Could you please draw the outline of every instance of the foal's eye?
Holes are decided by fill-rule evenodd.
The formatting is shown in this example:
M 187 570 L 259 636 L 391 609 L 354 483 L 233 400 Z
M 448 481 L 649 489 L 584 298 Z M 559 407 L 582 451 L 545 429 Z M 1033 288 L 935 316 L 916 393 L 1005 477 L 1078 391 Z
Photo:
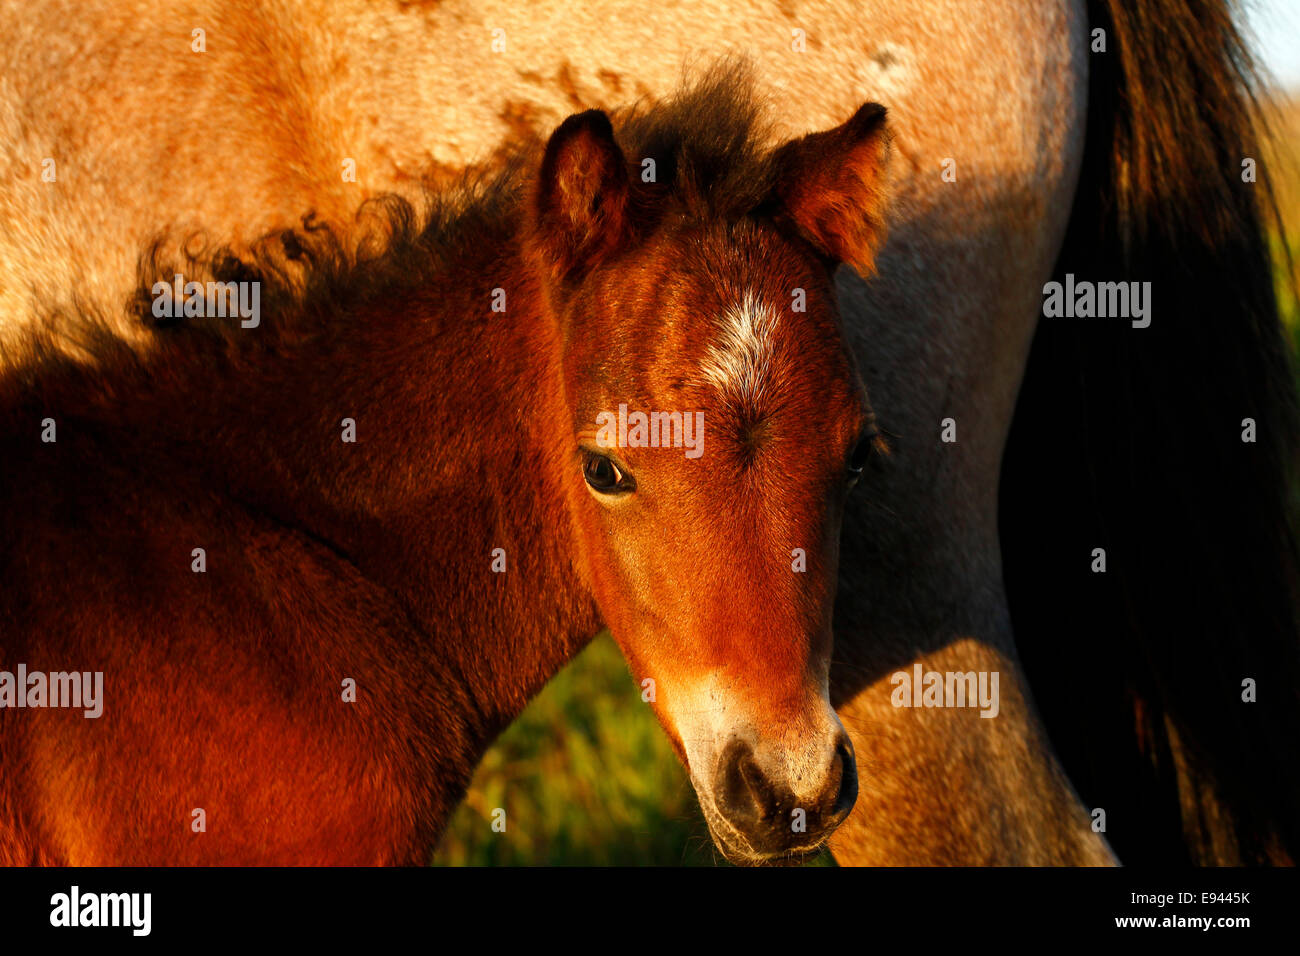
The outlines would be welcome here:
M 847 468 L 849 473 L 850 486 L 856 484 L 862 474 L 865 467 L 875 453 L 875 444 L 877 436 L 873 434 L 862 435 L 850 456 Z
M 583 474 L 586 481 L 593 490 L 606 495 L 614 495 L 626 493 L 634 490 L 635 485 L 631 478 L 624 475 L 610 458 L 591 452 L 584 452 Z

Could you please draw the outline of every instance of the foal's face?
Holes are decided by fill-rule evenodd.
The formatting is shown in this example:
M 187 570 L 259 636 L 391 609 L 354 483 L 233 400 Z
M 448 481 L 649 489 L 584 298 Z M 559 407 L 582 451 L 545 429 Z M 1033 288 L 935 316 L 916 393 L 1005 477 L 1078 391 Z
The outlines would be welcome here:
M 565 362 L 566 391 L 573 403 L 575 513 L 584 566 L 605 618 L 645 691 L 653 686 L 652 706 L 687 764 L 716 840 L 730 857 L 750 859 L 814 849 L 850 811 L 858 788 L 850 743 L 827 698 L 831 621 L 842 506 L 872 436 L 865 399 L 840 338 L 827 271 L 803 260 L 772 231 L 744 223 L 733 230 L 688 231 L 645 251 L 644 262 L 602 272 L 574 304 L 587 331 L 575 340 Z
M 551 289 L 552 311 L 564 330 L 563 374 L 572 417 L 572 454 L 567 482 L 580 565 L 635 677 L 686 764 L 718 847 L 732 860 L 752 862 L 811 852 L 846 817 L 857 795 L 857 776 L 850 742 L 828 700 L 831 624 L 842 508 L 875 438 L 871 412 L 841 335 L 826 252 L 766 214 L 717 223 L 678 217 L 612 255 L 603 255 Z M 618 213 L 607 198 L 580 207 Z

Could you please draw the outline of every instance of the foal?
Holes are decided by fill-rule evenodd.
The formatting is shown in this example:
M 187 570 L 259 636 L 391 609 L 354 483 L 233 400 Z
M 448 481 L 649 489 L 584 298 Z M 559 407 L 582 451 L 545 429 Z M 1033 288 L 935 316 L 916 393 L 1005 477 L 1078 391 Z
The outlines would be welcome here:
M 746 90 L 718 81 L 619 123 L 596 110 L 574 116 L 492 178 L 437 198 L 424 226 L 402 202 L 383 203 L 384 247 L 351 253 L 329 232 L 304 228 L 243 263 L 221 254 L 192 265 L 223 281 L 256 283 L 262 314 L 247 322 L 164 316 L 144 350 L 82 328 L 97 367 L 79 366 L 36 337 L 24 364 L 0 382 L 0 496 L 0 862 L 7 864 L 424 864 L 485 747 L 597 630 L 608 626 L 689 771 L 719 849 L 741 863 L 812 852 L 847 814 L 858 791 L 851 745 L 827 699 L 832 605 L 844 498 L 876 440 L 872 415 L 840 332 L 831 276 L 840 261 L 867 272 L 881 239 L 887 139 L 882 108 L 868 104 L 844 125 L 767 151 Z M 101 716 L 89 717 L 72 692 L 71 672 L 102 676 Z M 162 302 L 171 276 L 145 292 Z

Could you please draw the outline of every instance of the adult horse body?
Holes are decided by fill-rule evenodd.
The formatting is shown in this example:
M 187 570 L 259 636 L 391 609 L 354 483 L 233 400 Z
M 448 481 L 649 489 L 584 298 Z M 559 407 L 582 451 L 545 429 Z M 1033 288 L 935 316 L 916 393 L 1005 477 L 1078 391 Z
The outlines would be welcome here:
M 88 368 L 33 340 L 27 363 L 0 383 L 0 448 L 5 458 L 0 649 L 34 685 L 0 684 L 0 863 L 424 863 L 489 741 L 601 626 L 610 626 L 638 678 L 654 681 L 653 706 L 690 771 L 719 848 L 739 862 L 797 858 L 817 848 L 849 811 L 858 792 L 851 746 L 827 696 L 839 524 L 848 490 L 878 436 L 834 310 L 834 262 L 867 270 L 882 236 L 884 109 L 869 103 L 843 126 L 763 153 L 755 140 L 758 118 L 738 79 L 715 79 L 681 99 L 623 120 L 619 136 L 633 157 L 653 157 L 662 175 L 650 184 L 635 179 L 605 114 L 593 110 L 567 119 L 547 144 L 460 197 L 439 196 L 425 226 L 400 201 L 379 212 L 382 234 L 356 258 L 327 231 L 292 233 L 243 261 L 220 254 L 183 272 L 260 285 L 257 322 L 165 318 L 149 350 L 131 348 L 89 321 L 80 326 L 98 361 Z M 659 440 L 598 434 L 603 414 L 625 405 L 696 425 L 686 437 L 664 425 Z M 93 719 L 46 694 L 44 674 L 92 673 L 103 686 Z M 148 297 L 166 294 L 173 270 L 160 269 Z M 751 590 L 717 586 L 741 574 Z
M 25 4 L 6 11 L 5 151 L 17 177 L 0 194 L 0 291 L 9 320 L 23 326 L 38 300 L 66 287 L 111 305 L 128 294 L 136 249 L 163 224 L 201 224 L 236 244 L 313 208 L 328 221 L 345 221 L 359 195 L 406 189 L 422 167 L 451 172 L 579 106 L 607 106 L 674 87 L 683 65 L 735 49 L 757 58 L 759 83 L 788 132 L 829 126 L 867 98 L 889 106 L 897 151 L 893 232 L 871 287 L 843 274 L 839 289 L 858 361 L 896 452 L 846 517 L 832 692 L 854 741 L 865 787 L 834 845 L 839 860 L 864 863 L 1102 863 L 1113 859 L 1055 756 L 1053 742 L 1123 857 L 1230 862 L 1295 857 L 1300 784 L 1286 749 L 1298 722 L 1293 543 L 1286 526 L 1282 476 L 1296 440 L 1256 198 L 1236 173 L 1253 149 L 1251 107 L 1238 83 L 1251 74 L 1223 0 L 1010 0 L 696 4 L 690 12 L 611 0 L 598 3 L 288 4 L 197 9 L 166 52 L 116 4 L 51 24 L 52 4 Z M 1043 324 L 1027 371 L 1044 286 L 1060 253 L 1062 269 L 1097 281 L 1150 280 L 1157 303 L 1151 330 Z M 927 672 L 1000 672 L 1001 711 L 988 721 L 969 710 L 894 708 L 891 676 L 920 662 Z M 1255 673 L 1275 674 L 1277 697 L 1247 713 L 1238 706 L 1236 684 Z M 1204 502 L 1237 502 L 1232 519 L 1198 526 Z M 1015 641 L 1029 663 L 1048 727 L 1036 716 Z M 1253 447 L 1237 441 L 1244 417 L 1269 422 Z M 1106 576 L 1088 572 L 1093 548 L 1110 546 Z M 40 181 L 43 158 L 56 159 L 59 187 Z M 1001 466 L 1019 390 L 1018 439 Z M 206 29 L 206 53 L 191 52 L 192 28 Z M 1194 420 L 1177 414 L 1192 393 L 1200 401 Z M 114 57 L 84 56 L 108 42 Z M 949 418 L 957 441 L 939 440 Z M 1096 662 L 1079 678 L 1080 654 Z M 356 183 L 339 175 L 354 160 Z

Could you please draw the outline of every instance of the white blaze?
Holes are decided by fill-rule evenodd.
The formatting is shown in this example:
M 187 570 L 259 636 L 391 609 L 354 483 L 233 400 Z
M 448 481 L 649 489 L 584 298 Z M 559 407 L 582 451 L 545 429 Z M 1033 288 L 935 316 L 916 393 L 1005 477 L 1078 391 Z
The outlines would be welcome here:
M 722 317 L 722 331 L 699 367 L 704 381 L 712 384 L 730 398 L 748 404 L 757 402 L 767 385 L 771 371 L 778 311 L 757 297 L 751 290 L 747 290 L 741 301 L 727 310 Z

